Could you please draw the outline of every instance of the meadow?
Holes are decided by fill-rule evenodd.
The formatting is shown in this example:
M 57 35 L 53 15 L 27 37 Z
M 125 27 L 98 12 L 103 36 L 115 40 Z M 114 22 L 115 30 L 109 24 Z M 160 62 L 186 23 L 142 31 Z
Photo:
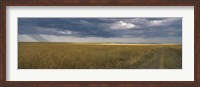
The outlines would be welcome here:
M 18 68 L 21 69 L 182 69 L 182 46 L 180 45 L 169 45 L 165 44 L 151 45 L 152 44 L 146 45 L 141 44 L 135 45 L 125 45 L 121 44 L 119 45 L 115 44 L 111 45 L 101 44 L 97 44 L 67 43 L 61 43 L 29 42 L 19 42 L 18 45 Z

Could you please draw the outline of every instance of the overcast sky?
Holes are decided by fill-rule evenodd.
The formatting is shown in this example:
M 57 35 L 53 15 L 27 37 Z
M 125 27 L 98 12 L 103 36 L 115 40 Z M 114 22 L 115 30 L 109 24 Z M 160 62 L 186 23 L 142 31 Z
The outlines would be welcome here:
M 135 43 L 177 43 L 181 44 L 182 42 L 182 18 L 173 17 L 165 18 L 167 17 L 163 18 L 18 18 L 18 41 L 21 42 L 114 42 Z

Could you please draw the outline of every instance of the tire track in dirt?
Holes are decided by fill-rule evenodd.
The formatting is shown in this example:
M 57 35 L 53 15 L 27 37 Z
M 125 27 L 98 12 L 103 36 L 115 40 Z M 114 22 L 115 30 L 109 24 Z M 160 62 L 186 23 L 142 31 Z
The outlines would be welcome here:
M 160 63 L 159 68 L 160 69 L 164 68 L 164 64 L 163 66 L 164 62 L 163 64 L 164 60 L 163 61 L 164 56 L 165 52 L 166 54 L 165 49 L 162 49 L 161 55 L 159 59 L 160 59 Z
M 143 62 L 143 63 L 140 67 L 140 68 L 147 69 L 158 69 L 163 68 L 163 59 L 164 51 L 166 50 L 162 49 L 161 48 L 161 52 L 160 50 L 156 52 L 153 56 L 149 61 Z
M 152 58 L 147 61 L 145 61 L 141 64 L 139 68 L 142 69 L 168 69 L 166 68 L 175 69 L 180 69 L 182 67 L 182 63 L 181 56 L 180 56 L 174 51 L 170 49 L 164 48 L 161 49 L 156 52 L 155 53 Z

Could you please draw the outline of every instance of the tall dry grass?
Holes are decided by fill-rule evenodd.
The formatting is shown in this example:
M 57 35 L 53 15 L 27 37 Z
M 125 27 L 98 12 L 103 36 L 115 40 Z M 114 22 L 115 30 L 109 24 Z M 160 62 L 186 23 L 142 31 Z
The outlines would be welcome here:
M 137 69 L 141 68 L 141 65 L 146 63 L 159 51 L 163 50 L 163 48 L 166 48 L 164 52 L 173 51 L 171 54 L 177 54 L 175 55 L 177 56 L 173 57 L 173 55 L 168 55 L 167 58 L 162 58 L 165 59 L 169 59 L 167 60 L 162 60 L 166 62 L 161 63 L 165 66 L 161 68 L 181 68 L 181 64 L 182 60 L 180 60 L 182 54 L 180 45 L 157 45 L 159 46 L 153 45 L 121 45 L 98 45 L 94 44 L 86 45 L 82 44 L 64 43 L 21 43 L 20 41 L 18 49 L 19 56 L 18 54 L 18 68 L 21 69 Z M 173 62 L 172 66 L 166 64 L 172 64 L 171 62 Z M 177 64 L 173 64 L 175 59 L 175 63 L 179 63 Z M 178 56 L 180 58 L 174 58 Z M 151 64 L 147 65 L 151 67 Z M 166 54 L 165 56 L 162 57 L 166 57 Z

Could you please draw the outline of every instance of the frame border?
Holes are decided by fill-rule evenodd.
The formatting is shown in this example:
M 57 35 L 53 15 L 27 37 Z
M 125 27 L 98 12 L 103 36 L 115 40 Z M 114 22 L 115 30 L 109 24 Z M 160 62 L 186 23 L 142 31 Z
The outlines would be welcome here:
M 143 0 L 42 0 L 44 1 L 38 0 L 1 0 L 0 3 L 0 55 L 0 87 L 184 87 L 200 87 L 200 54 L 197 53 L 200 53 L 200 25 L 200 16 L 199 18 L 200 11 L 199 13 L 200 7 L 200 0 L 147 0 L 149 1 Z M 194 6 L 194 40 L 195 38 L 194 45 L 194 57 L 195 55 L 194 62 L 194 81 L 6 81 L 6 6 Z

